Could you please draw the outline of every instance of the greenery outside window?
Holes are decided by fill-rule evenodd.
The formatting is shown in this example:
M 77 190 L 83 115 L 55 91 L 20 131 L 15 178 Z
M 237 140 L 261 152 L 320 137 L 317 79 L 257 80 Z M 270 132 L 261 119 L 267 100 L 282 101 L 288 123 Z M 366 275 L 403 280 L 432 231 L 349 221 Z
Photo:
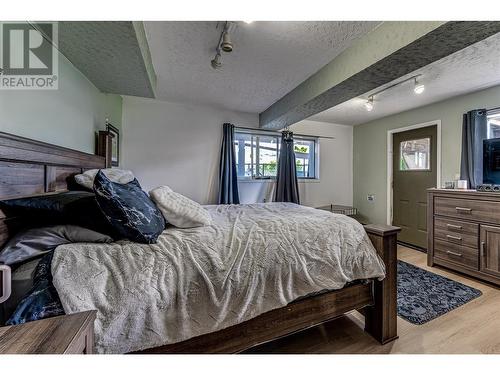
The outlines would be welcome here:
M 272 133 L 246 130 L 241 130 L 235 129 L 235 140 L 234 144 L 238 179 L 243 180 L 251 180 L 272 179 L 276 179 L 281 140 L 281 135 Z M 297 177 L 300 179 L 317 179 L 318 140 L 314 137 L 308 137 L 294 136 L 294 145 L 296 160 L 296 165 Z

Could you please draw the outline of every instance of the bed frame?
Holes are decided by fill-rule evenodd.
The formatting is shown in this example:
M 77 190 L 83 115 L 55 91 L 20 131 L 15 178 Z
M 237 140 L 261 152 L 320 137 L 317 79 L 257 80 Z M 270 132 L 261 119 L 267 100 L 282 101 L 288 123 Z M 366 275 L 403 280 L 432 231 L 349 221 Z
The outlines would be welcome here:
M 337 290 L 298 300 L 282 308 L 276 309 L 234 326 L 212 333 L 200 336 L 178 343 L 144 350 L 140 353 L 236 353 L 252 347 L 326 322 L 354 310 L 359 310 L 365 317 L 365 331 L 374 337 L 381 345 L 397 339 L 396 279 L 397 275 L 396 238 L 399 228 L 383 225 L 366 225 L 365 229 L 374 246 L 386 265 L 387 277 L 381 281 L 370 280 L 363 284 L 356 284 Z M 0 200 L 57 193 L 72 188 L 74 175 L 88 169 L 106 167 L 106 157 L 81 152 L 0 132 Z M 23 218 L 10 216 L 0 210 L 0 246 L 19 229 L 23 226 Z

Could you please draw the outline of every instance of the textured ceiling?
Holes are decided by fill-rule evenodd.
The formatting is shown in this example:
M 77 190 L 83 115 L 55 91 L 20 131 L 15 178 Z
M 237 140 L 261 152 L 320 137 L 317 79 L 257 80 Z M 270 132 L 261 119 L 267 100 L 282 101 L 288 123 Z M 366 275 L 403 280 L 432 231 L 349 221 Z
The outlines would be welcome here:
M 309 118 L 311 120 L 350 125 L 355 125 L 364 123 L 407 110 L 419 107 L 456 96 L 483 89 L 500 84 L 500 33 L 499 33 L 448 56 L 438 61 L 367 93 L 361 97 L 352 99 Z M 369 95 L 392 83 L 401 81 L 416 74 L 422 74 L 420 81 L 425 84 L 426 89 L 422 95 L 413 94 L 413 83 L 409 82 L 388 90 L 374 98 L 374 109 L 370 112 L 366 111 L 363 104 Z
M 128 21 L 112 21 L 91 22 L 61 21 L 59 25 L 59 49 L 101 92 L 147 97 L 154 97 L 155 76 L 152 69 L 142 24 Z
M 157 78 L 157 98 L 166 100 L 208 104 L 239 111 L 260 113 L 338 55 L 356 39 L 374 29 L 380 23 L 376 22 L 256 22 L 249 24 L 238 22 L 231 34 L 234 47 L 233 53 L 223 55 L 223 68 L 219 71 L 213 70 L 209 63 L 214 55 L 221 29 L 217 22 L 145 22 L 145 29 Z

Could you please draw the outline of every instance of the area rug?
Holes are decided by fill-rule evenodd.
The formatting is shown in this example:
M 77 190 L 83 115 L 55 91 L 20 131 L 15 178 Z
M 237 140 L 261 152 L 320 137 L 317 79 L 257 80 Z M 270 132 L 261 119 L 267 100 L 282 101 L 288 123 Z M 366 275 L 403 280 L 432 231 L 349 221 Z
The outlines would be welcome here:
M 408 263 L 402 261 L 398 261 L 398 295 L 397 299 L 398 309 L 398 315 L 402 318 L 414 324 L 421 325 L 442 315 L 482 295 L 482 292 L 477 289 L 471 287 L 425 270 Z

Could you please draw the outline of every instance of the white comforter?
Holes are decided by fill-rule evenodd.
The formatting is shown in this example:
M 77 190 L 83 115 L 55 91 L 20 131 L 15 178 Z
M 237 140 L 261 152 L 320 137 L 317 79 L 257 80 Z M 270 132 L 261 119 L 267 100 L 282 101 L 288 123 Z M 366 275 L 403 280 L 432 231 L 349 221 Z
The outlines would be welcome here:
M 123 241 L 112 244 L 76 244 L 59 246 L 55 252 L 52 263 L 53 281 L 66 313 L 94 309 L 98 311 L 95 329 L 97 351 L 101 353 L 123 353 L 177 342 L 243 322 L 270 310 L 281 307 L 300 297 L 327 289 L 340 289 L 349 281 L 370 278 L 383 278 L 385 274 L 384 264 L 377 254 L 361 225 L 351 218 L 293 204 L 279 203 L 206 206 L 213 218 L 212 226 L 189 229 L 167 228 L 154 245 L 145 245 Z

